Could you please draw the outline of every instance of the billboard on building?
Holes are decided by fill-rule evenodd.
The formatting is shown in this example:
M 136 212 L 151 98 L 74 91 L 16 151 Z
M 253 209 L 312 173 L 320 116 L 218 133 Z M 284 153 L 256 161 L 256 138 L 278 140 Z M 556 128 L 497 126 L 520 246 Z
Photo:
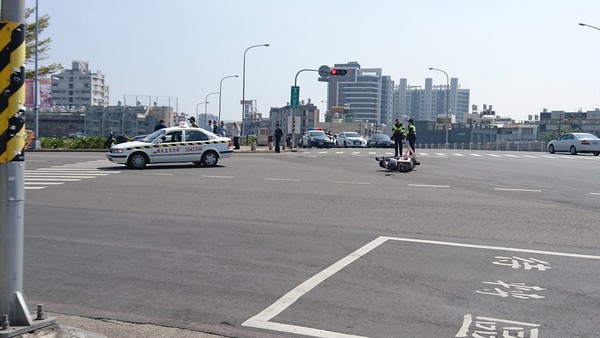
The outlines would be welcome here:
M 51 79 L 38 79 L 39 87 L 39 96 L 38 107 L 41 109 L 47 109 L 51 108 L 52 104 L 51 97 Z M 34 109 L 35 100 L 34 91 L 35 93 L 34 79 L 26 79 L 25 88 L 25 107 Z

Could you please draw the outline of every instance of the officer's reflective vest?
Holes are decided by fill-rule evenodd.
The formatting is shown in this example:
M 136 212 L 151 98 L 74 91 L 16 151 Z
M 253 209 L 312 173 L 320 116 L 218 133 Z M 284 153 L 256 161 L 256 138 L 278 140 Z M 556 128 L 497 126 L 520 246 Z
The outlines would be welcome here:
M 412 135 L 416 134 L 416 127 L 413 125 L 411 123 L 408 127 L 408 135 Z
M 403 134 L 405 133 L 404 126 L 402 124 L 398 126 L 399 125 L 394 124 L 392 128 L 392 132 L 394 137 L 398 134 L 397 133 Z

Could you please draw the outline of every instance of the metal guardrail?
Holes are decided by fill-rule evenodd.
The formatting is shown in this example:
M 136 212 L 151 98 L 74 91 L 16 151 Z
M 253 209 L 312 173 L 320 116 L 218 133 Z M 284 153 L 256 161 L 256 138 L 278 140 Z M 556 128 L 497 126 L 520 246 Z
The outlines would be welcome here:
M 447 143 L 449 144 L 441 143 L 416 143 L 416 149 L 453 149 L 476 150 L 514 151 L 534 151 L 547 152 L 547 142 L 531 142 L 500 142 L 478 143 Z

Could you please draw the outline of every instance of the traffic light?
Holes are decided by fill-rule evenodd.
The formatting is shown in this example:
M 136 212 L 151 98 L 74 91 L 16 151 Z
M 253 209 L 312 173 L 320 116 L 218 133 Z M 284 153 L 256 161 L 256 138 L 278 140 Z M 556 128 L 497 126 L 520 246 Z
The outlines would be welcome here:
M 330 70 L 330 75 L 335 76 L 342 76 L 347 74 L 347 70 L 346 69 L 342 69 L 334 68 Z

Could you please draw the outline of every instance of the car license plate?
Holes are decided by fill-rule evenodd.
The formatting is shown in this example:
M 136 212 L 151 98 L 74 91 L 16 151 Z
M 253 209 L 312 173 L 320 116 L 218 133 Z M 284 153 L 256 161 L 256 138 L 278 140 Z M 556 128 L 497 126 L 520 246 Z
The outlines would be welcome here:
M 355 145 L 359 145 L 362 143 L 359 141 L 355 141 L 354 143 Z
M 319 145 L 323 145 L 323 142 L 319 142 Z

